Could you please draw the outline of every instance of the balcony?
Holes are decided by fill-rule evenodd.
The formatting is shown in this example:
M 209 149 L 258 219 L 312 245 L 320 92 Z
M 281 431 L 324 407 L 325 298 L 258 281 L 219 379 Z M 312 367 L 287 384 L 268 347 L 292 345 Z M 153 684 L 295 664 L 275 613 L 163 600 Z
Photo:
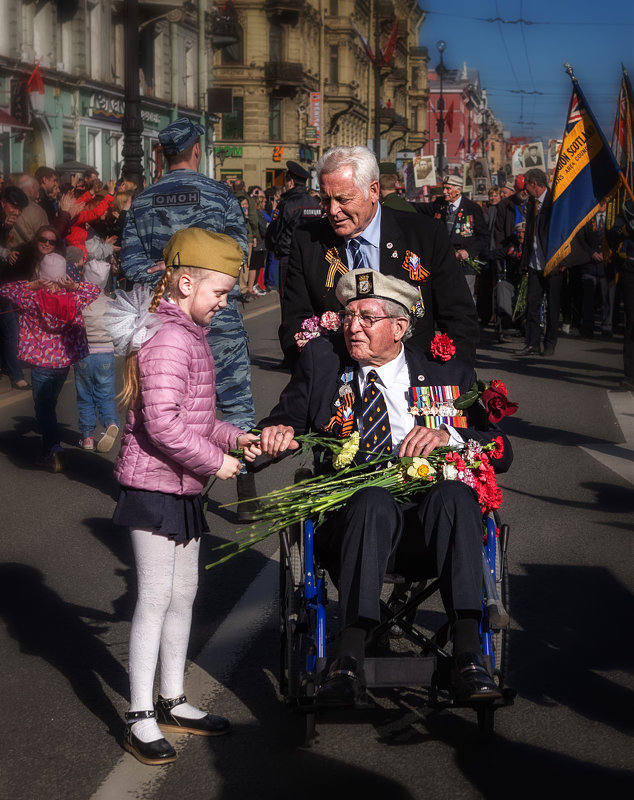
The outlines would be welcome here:
M 420 59 L 429 60 L 428 48 L 424 46 L 412 46 L 409 50 L 410 57 L 413 59 Z
M 295 62 L 273 61 L 274 62 L 266 62 L 264 66 L 264 75 L 265 79 L 272 87 L 274 91 L 278 94 L 286 96 L 293 96 L 300 87 L 305 87 L 311 91 L 316 90 L 317 84 L 316 78 L 308 75 L 304 72 L 304 66 L 299 62 Z
M 305 5 L 304 0 L 265 0 L 265 10 L 268 15 L 276 18 L 278 22 L 296 25 Z
M 235 14 L 231 15 L 223 15 L 219 13 L 210 18 L 206 13 L 206 34 L 211 39 L 214 49 L 218 49 L 235 44 L 240 41 L 240 32 L 238 23 Z

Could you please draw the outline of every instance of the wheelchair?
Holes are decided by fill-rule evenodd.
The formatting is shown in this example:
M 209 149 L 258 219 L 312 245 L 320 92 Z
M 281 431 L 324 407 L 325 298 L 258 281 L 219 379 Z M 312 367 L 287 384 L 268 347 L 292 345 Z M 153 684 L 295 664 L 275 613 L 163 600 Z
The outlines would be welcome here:
M 415 688 L 427 691 L 427 706 L 434 709 L 473 708 L 476 712 L 478 729 L 485 738 L 493 733 L 495 711 L 513 703 L 516 692 L 505 684 L 508 661 L 509 615 L 509 578 L 507 568 L 508 524 L 501 524 L 496 513 L 485 516 L 482 554 L 483 574 L 482 620 L 480 626 L 481 651 L 485 662 L 500 687 L 502 698 L 484 702 L 466 703 L 452 698 L 450 691 L 452 656 L 448 649 L 450 626 L 447 619 L 434 633 L 420 625 L 416 619 L 419 606 L 435 594 L 439 587 L 438 579 L 412 586 L 399 576 L 386 576 L 385 584 L 393 583 L 390 599 L 381 599 L 381 622 L 371 633 L 367 642 L 364 669 L 367 689 Z M 316 561 L 314 550 L 315 525 L 311 518 L 280 532 L 280 571 L 279 604 L 281 637 L 279 687 L 285 705 L 304 717 L 305 745 L 310 746 L 315 737 L 317 716 L 332 709 L 319 706 L 316 689 L 329 664 L 327 645 L 332 638 L 328 633 L 326 607 L 328 602 L 326 572 Z M 390 642 L 395 637 L 406 639 L 410 654 L 392 652 Z M 296 482 L 312 476 L 311 470 L 302 469 L 295 474 Z

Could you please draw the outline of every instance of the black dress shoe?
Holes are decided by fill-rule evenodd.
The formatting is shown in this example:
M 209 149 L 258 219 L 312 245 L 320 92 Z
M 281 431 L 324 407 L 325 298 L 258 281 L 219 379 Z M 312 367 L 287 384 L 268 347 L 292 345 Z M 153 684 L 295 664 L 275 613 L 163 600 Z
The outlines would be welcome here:
M 142 763 L 148 765 L 159 765 L 175 761 L 177 757 L 175 750 L 164 737 L 150 742 L 143 742 L 135 736 L 132 729 L 134 722 L 144 719 L 154 718 L 156 715 L 154 710 L 147 711 L 127 712 L 125 718 L 128 723 L 125 729 L 123 747 Z
M 549 357 L 554 355 L 555 349 L 555 347 L 551 345 L 546 345 L 541 355 L 545 357 Z
M 454 660 L 454 668 L 452 672 L 452 682 L 451 689 L 453 697 L 461 701 L 468 702 L 498 699 L 502 697 L 501 691 L 489 673 L 483 662 L 481 654 L 466 652 L 456 656 Z
M 155 707 L 158 724 L 162 730 L 206 736 L 213 736 L 227 734 L 230 729 L 230 723 L 226 718 L 207 713 L 203 718 L 195 719 L 180 717 L 171 710 L 186 701 L 186 696 L 182 695 L 172 699 L 166 699 L 159 696 Z
M 356 658 L 345 656 L 334 659 L 323 682 L 317 689 L 317 700 L 320 704 L 336 706 L 353 706 L 360 697 L 365 684 L 363 672 L 359 667 Z
M 539 355 L 539 349 L 531 346 L 526 346 L 520 350 L 516 352 L 516 356 Z

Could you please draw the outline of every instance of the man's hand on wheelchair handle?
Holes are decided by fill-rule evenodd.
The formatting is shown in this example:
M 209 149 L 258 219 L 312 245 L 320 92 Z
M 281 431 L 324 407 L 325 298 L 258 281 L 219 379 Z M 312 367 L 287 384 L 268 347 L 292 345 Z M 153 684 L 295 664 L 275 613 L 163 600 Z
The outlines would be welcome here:
M 446 430 L 440 429 L 432 429 L 421 426 L 415 426 L 406 436 L 403 441 L 399 450 L 399 457 L 416 457 L 420 456 L 425 457 L 438 447 L 449 445 L 450 438 L 449 434 Z
M 295 450 L 300 447 L 299 443 L 294 439 L 294 430 L 291 426 L 278 425 L 264 428 L 261 433 L 260 438 L 260 449 L 261 453 L 275 458 L 287 450 Z

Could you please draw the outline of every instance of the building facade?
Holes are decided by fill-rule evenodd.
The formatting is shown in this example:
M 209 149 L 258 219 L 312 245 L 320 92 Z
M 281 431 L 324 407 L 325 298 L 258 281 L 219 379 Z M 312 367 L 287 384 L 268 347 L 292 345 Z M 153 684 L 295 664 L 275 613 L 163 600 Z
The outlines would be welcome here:
M 426 137 L 427 50 L 419 46 L 420 29 L 424 16 L 416 1 L 408 0 L 235 0 L 234 6 L 241 35 L 240 43 L 214 54 L 213 85 L 233 90 L 233 112 L 223 114 L 214 131 L 217 174 L 224 178 L 242 177 L 248 184 L 270 185 L 282 183 L 286 160 L 295 160 L 310 168 L 324 149 L 335 144 L 374 146 L 376 112 L 380 122 L 381 158 L 395 160 L 398 151 L 420 148 Z M 378 50 L 392 52 L 383 67 L 372 60 Z

